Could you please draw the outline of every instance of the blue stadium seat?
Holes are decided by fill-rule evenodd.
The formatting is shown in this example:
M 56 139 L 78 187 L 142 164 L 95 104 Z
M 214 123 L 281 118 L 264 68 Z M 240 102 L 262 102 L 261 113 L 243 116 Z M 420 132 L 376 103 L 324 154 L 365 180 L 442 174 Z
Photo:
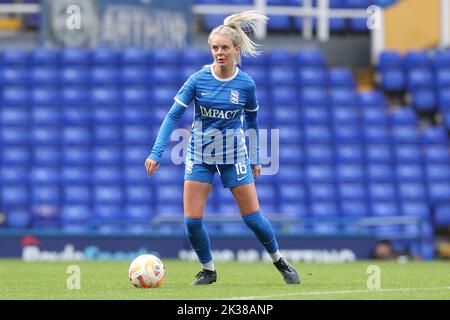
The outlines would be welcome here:
M 54 48 L 48 47 L 36 47 L 31 51 L 30 56 L 30 61 L 32 65 L 37 66 L 54 66 L 59 64 L 60 54 L 60 50 Z
M 334 141 L 338 144 L 359 144 L 361 141 L 361 133 L 362 135 L 361 128 L 357 125 L 352 125 L 350 124 L 346 125 L 342 125 L 338 124 L 333 127 L 333 133 Z
M 304 172 L 302 167 L 298 165 L 285 165 L 280 167 L 277 177 L 278 182 L 283 184 L 286 183 L 301 183 L 304 179 Z
M 385 50 L 379 55 L 379 59 L 377 67 L 378 70 L 381 70 L 392 67 L 398 68 L 402 68 L 403 66 L 403 61 L 402 57 L 400 53 L 394 50 Z
M 122 108 L 115 104 L 121 102 L 114 102 L 114 105 L 96 105 L 95 108 L 90 108 L 92 109 L 92 113 L 91 117 L 92 123 L 110 125 L 120 125 L 122 122 Z
M 149 103 L 149 96 L 148 92 L 145 88 L 139 87 L 130 87 L 132 86 L 123 88 L 122 95 L 122 101 L 127 110 L 131 107 L 137 106 L 142 107 L 140 106 L 148 107 Z M 126 113 L 125 111 L 125 115 L 126 117 Z
M 265 206 L 267 211 L 268 210 L 267 208 L 271 205 L 278 202 L 277 191 L 275 186 L 271 184 L 260 184 L 256 186 L 256 187 L 261 205 L 262 205 L 264 209 Z
M 0 141 L 1 141 L 3 145 L 8 145 L 12 144 L 19 145 L 27 145 L 30 141 L 30 135 L 28 131 L 30 129 L 26 126 L 7 126 L 3 125 L 1 128 L 1 132 Z
M 441 226 L 449 226 L 450 224 L 450 203 L 448 203 L 444 204 L 438 205 L 435 212 L 434 221 L 435 224 Z
M 320 50 L 316 48 L 309 48 L 307 49 L 303 49 L 299 50 L 296 54 L 297 65 L 300 67 L 311 66 L 325 67 L 326 63 L 324 55 L 321 50 Z
M 375 125 L 387 125 L 388 123 L 389 118 L 387 110 L 383 108 L 375 107 L 367 107 L 361 111 L 361 119 L 364 124 Z
M 312 224 L 312 228 L 310 229 L 315 233 L 313 234 L 322 235 L 331 235 L 339 233 L 339 227 L 335 224 L 331 224 L 327 222 L 323 223 L 321 222 L 317 222 Z
M 272 119 L 276 125 L 280 126 L 285 125 L 297 125 L 302 122 L 302 118 L 301 109 L 295 106 L 277 106 L 273 111 Z
M 396 191 L 395 184 L 390 182 L 372 182 L 368 183 L 368 191 L 369 199 L 373 200 L 374 201 L 394 201 L 397 199 L 396 196 Z
M 337 192 L 336 187 L 334 183 L 327 183 L 321 182 L 319 183 L 308 183 L 306 186 L 309 192 L 309 200 L 313 202 L 318 202 L 322 201 L 327 202 L 335 202 L 337 198 Z
M 398 185 L 398 195 L 400 200 L 405 201 L 426 201 L 427 199 L 427 192 L 424 183 L 420 182 L 400 182 Z
M 4 148 L 6 149 L 0 149 L 2 156 L 0 159 L 0 164 L 5 165 L 27 165 L 32 162 L 31 161 L 31 153 L 29 148 L 25 146 L 8 146 Z
M 336 169 L 336 174 L 338 182 L 365 182 L 366 179 L 364 167 L 360 164 L 337 164 Z
M 170 65 L 175 66 L 179 65 L 180 58 L 181 54 L 177 51 L 172 48 L 162 48 L 160 47 L 155 50 L 151 51 L 150 56 L 150 60 L 152 65 L 155 66 L 168 66 Z
M 334 87 L 343 87 L 354 88 L 355 86 L 355 81 L 354 77 L 352 73 L 349 69 L 345 68 L 337 67 L 333 67 L 335 68 L 330 68 L 328 72 L 328 82 L 329 86 Z
M 319 143 L 328 144 L 332 142 L 332 136 L 330 127 L 325 125 L 304 125 L 304 130 L 305 142 L 313 144 L 314 143 Z
M 166 165 L 165 167 L 161 167 L 158 171 L 154 178 L 152 177 L 155 181 L 155 183 L 163 185 L 166 184 L 173 184 L 180 183 L 181 185 L 184 175 L 184 166 Z M 142 170 L 144 170 L 143 174 L 146 174 L 145 169 Z
M 344 0 L 343 2 L 345 7 L 348 8 L 366 8 L 371 4 L 370 2 L 372 1 L 368 0 Z
M 271 50 L 266 54 L 267 58 L 267 63 L 271 66 L 276 68 L 282 66 L 289 67 L 290 65 L 291 69 L 295 62 L 294 61 L 294 57 L 293 52 L 287 49 L 277 48 L 275 48 Z
M 307 163 L 315 164 L 318 163 L 327 163 L 329 164 L 334 163 L 334 150 L 332 146 L 328 144 L 306 144 L 305 147 L 305 158 Z
M 314 217 L 333 217 L 338 216 L 339 212 L 337 205 L 334 201 L 317 201 L 319 202 L 314 202 L 310 203 L 311 216 Z
M 128 185 L 126 188 L 126 201 L 129 205 L 136 204 L 149 204 L 153 203 L 154 199 L 154 195 L 152 186 L 148 185 Z
M 262 66 L 244 66 L 243 71 L 247 73 L 255 82 L 257 86 L 262 85 L 266 85 L 267 77 L 267 75 L 266 68 Z
M 340 207 L 341 215 L 345 217 L 362 217 L 367 216 L 369 215 L 369 211 L 367 203 L 364 201 L 356 201 L 352 200 L 350 201 L 342 201 L 340 205 Z
M 130 205 L 132 204 L 125 206 L 125 219 L 133 221 L 143 221 L 149 222 L 150 219 L 155 215 L 155 211 L 151 205 L 140 204 Z
M 390 92 L 398 92 L 403 91 L 406 87 L 406 81 L 407 83 L 406 77 L 402 69 L 398 68 L 389 68 L 385 70 L 382 70 L 380 74 L 381 78 L 381 86 L 385 91 Z
M 116 144 L 121 143 L 122 134 L 121 133 L 121 127 L 119 126 L 103 125 L 98 125 L 93 128 L 93 140 L 94 144 Z
M 414 68 L 409 71 L 407 75 L 407 89 L 413 92 L 418 89 L 423 88 L 432 88 L 434 84 L 434 75 L 431 69 L 429 68 L 425 68 L 421 67 L 423 68 Z
M 377 90 L 374 90 L 370 91 L 365 91 L 361 92 L 358 94 L 359 98 L 359 106 L 364 109 L 368 108 L 369 107 L 377 107 L 384 108 L 387 106 L 387 102 L 385 97 L 381 91 Z
M 66 66 L 86 66 L 90 64 L 90 59 L 88 50 L 84 48 L 64 48 L 61 53 L 61 63 L 63 67 Z
M 29 202 L 30 198 L 30 194 L 28 186 L 24 185 L 6 185 L 1 190 L 1 200 L 4 207 L 12 207 L 16 206 L 25 205 Z
M 432 61 L 429 53 L 425 51 L 413 50 L 411 50 L 406 53 L 404 60 L 407 70 L 412 68 L 423 67 L 431 67 L 432 63 Z
M 137 85 L 144 86 L 147 84 L 148 80 L 148 71 L 140 66 L 133 66 L 131 67 L 127 66 L 123 68 L 122 68 L 119 75 L 120 79 L 120 83 L 123 85 Z
M 3 86 L 9 86 L 7 85 L 16 86 L 14 85 L 20 86 L 25 84 L 28 83 L 29 79 L 29 70 L 25 68 L 17 68 L 5 66 L 4 68 L 0 68 L 0 84 Z
M 167 204 L 169 205 L 172 204 L 181 204 L 183 200 L 183 188 L 181 184 L 166 184 L 164 185 L 160 185 L 157 189 L 157 201 L 159 206 L 163 206 Z
M 119 70 L 112 66 L 95 66 L 90 69 L 89 74 L 89 78 L 91 86 L 115 86 L 120 84 L 120 77 Z
M 437 70 L 441 68 L 443 68 L 450 67 L 450 50 L 446 49 L 439 49 L 435 51 L 434 56 L 433 62 L 436 69 Z
M 279 210 L 281 215 L 286 216 L 291 216 L 304 217 L 308 215 L 308 210 L 306 205 L 301 201 L 296 201 L 298 202 L 281 202 L 279 205 Z
M 187 65 L 195 67 L 197 70 L 203 66 L 212 62 L 212 58 L 208 51 L 201 48 L 195 47 L 188 47 L 183 50 L 183 52 L 180 57 L 182 65 Z M 253 60 L 248 57 L 243 57 L 243 66 L 247 66 L 251 64 L 250 60 Z M 258 60 L 263 60 L 263 56 L 259 56 L 254 59 Z
M 428 196 L 431 203 L 434 204 L 446 202 L 450 202 L 450 184 L 449 180 L 444 182 L 430 182 L 429 181 L 427 191 L 428 189 Z
M 279 147 L 279 156 L 280 164 L 284 165 L 289 164 L 299 164 L 303 163 L 304 159 L 304 151 L 302 146 L 298 143 L 289 144 L 285 143 L 282 142 Z
M 329 102 L 331 107 L 334 108 L 338 106 L 345 106 L 347 107 L 352 106 L 356 106 L 358 101 L 358 97 L 354 89 L 344 88 L 334 88 L 329 91 Z
M 332 122 L 337 125 L 337 124 L 341 125 L 350 124 L 354 124 L 359 122 L 359 117 L 358 112 L 356 107 L 352 106 L 335 106 L 331 109 L 332 117 Z
M 365 183 L 359 182 L 341 182 L 337 184 L 338 195 L 341 202 L 351 202 L 349 201 L 363 202 L 367 200 L 367 191 Z
M 440 163 L 426 162 L 425 165 L 425 174 L 427 181 L 450 181 L 450 166 L 446 163 Z
M 397 163 L 421 163 L 423 160 L 423 156 L 419 145 L 415 144 L 399 144 L 401 145 L 397 145 L 394 149 L 394 158 Z
M 12 86 L 8 86 L 3 88 L 3 92 L 2 103 L 3 106 L 11 106 L 11 107 L 15 106 L 19 107 L 19 106 L 23 107 L 29 105 L 29 90 L 25 87 Z
M 300 91 L 300 104 L 305 107 L 314 107 L 316 106 L 327 107 L 328 103 L 328 98 L 326 94 L 326 90 L 324 88 L 318 87 L 303 87 Z
M 437 104 L 437 100 L 435 94 L 434 89 L 422 88 L 411 93 L 412 97 L 412 104 L 414 108 L 418 111 L 427 112 L 436 110 Z
M 2 107 L 0 110 L 0 123 L 4 125 L 13 126 L 25 126 L 29 125 L 30 121 L 30 115 L 29 108 L 27 107 L 11 107 L 7 106 L 9 107 Z
M 393 159 L 393 151 L 390 146 L 391 145 L 385 144 L 366 144 L 366 158 L 369 163 L 390 163 Z
M 335 146 L 336 150 L 336 158 L 337 162 L 344 163 L 362 163 L 364 159 L 363 156 L 363 151 L 361 146 L 360 145 L 352 144 L 341 144 Z
M 31 198 L 32 204 L 56 204 L 60 203 L 61 199 L 60 189 L 58 185 L 42 185 L 44 186 L 38 185 L 34 185 L 31 189 Z
M 120 98 L 119 91 L 117 90 L 113 87 L 106 87 L 102 86 L 100 87 L 92 87 L 90 94 L 90 103 L 96 107 L 101 106 L 114 106 L 120 104 Z
M 352 31 L 360 32 L 369 31 L 369 29 L 367 26 L 367 19 L 365 18 L 350 18 L 349 21 L 349 29 Z
M 441 110 L 443 111 L 448 110 L 446 111 L 450 110 L 450 88 L 442 88 L 438 93 L 438 105 L 440 109 Z
M 371 212 L 373 216 L 398 216 L 400 211 L 399 210 L 397 203 L 394 201 L 374 201 L 376 202 L 371 202 L 370 207 Z
M 415 112 L 410 108 L 405 107 L 403 108 L 398 108 L 394 110 L 389 114 L 390 118 L 391 125 L 395 126 L 396 125 L 409 125 L 414 126 L 418 124 L 418 118 Z
M 87 184 L 90 182 L 91 172 L 90 168 L 85 166 L 72 166 L 66 165 L 68 166 L 63 166 L 61 169 L 61 181 L 65 184 L 63 185 L 76 184 Z
M 143 165 L 139 166 L 133 165 L 125 165 L 123 168 L 123 174 L 124 180 L 126 184 L 144 184 L 148 183 L 149 184 L 154 183 L 153 177 L 151 178 L 147 177 L 144 166 Z
M 60 173 L 58 168 L 56 167 L 44 166 L 34 166 L 31 170 L 31 183 L 36 185 L 49 184 L 58 184 L 60 181 Z
M 66 204 L 79 204 L 89 206 L 92 200 L 92 194 L 90 185 L 86 184 L 64 184 L 62 189 L 64 202 Z
M 425 145 L 424 147 L 425 159 L 426 161 L 434 163 L 450 163 L 450 154 L 448 148 L 448 146 L 444 145 Z
M 297 106 L 299 102 L 297 92 L 294 86 L 278 86 L 273 88 L 272 88 L 270 104 L 274 106 L 285 105 Z
M 0 51 L 0 66 L 17 66 L 28 67 L 30 55 L 30 53 L 27 49 L 15 47 L 7 47 Z
M 303 113 L 303 119 L 304 123 L 313 124 L 326 125 L 330 123 L 331 114 L 329 110 L 326 106 L 314 106 L 312 107 L 306 106 L 301 108 L 301 112 Z
M 87 68 L 74 66 L 70 66 L 64 68 L 60 70 L 60 74 L 59 79 L 63 85 L 69 86 L 70 85 L 87 86 L 90 76 L 89 72 Z
M 32 128 L 31 134 L 32 142 L 35 144 L 52 145 L 56 145 L 60 143 L 61 141 L 61 132 L 59 128 L 54 126 L 36 126 Z
M 397 124 L 399 125 L 394 125 L 391 129 L 391 135 L 395 143 L 405 143 L 416 144 L 420 143 L 420 137 L 418 129 L 415 125 L 403 125 Z
M 28 228 L 30 226 L 32 219 L 31 215 L 28 209 L 26 208 L 15 208 L 7 211 L 6 212 L 6 223 L 9 228 L 14 229 Z
M 93 66 L 117 66 L 119 63 L 119 58 L 120 58 L 118 50 L 114 49 L 115 48 L 103 47 L 97 47 L 90 52 L 90 59 Z
M 449 87 L 450 85 L 450 67 L 448 67 L 444 69 L 438 69 L 436 72 L 435 81 L 436 79 L 436 86 L 439 88 Z
M 157 86 L 153 87 L 153 95 L 149 96 L 153 106 L 157 107 L 161 107 L 165 108 L 169 107 L 173 104 L 174 98 L 179 88 L 176 86 L 171 86 L 165 85 L 167 86 Z
M 75 87 L 65 87 L 62 89 L 61 100 L 62 104 L 65 106 L 77 107 L 87 105 L 89 102 L 89 93 L 90 92 L 85 89 L 79 87 L 73 86 Z
M 322 164 L 312 164 L 310 165 L 306 165 L 305 170 L 305 177 L 308 182 L 333 182 L 335 178 L 335 171 L 333 166 L 332 165 Z
M 393 167 L 390 164 L 386 163 L 371 163 L 367 164 L 367 177 L 370 182 L 388 182 L 393 181 L 394 173 Z
M 62 149 L 62 161 L 65 165 L 86 166 L 91 165 L 92 157 L 92 152 L 90 146 L 68 146 Z
M 163 85 L 172 86 L 176 86 L 180 85 L 179 69 L 175 66 L 156 66 L 151 68 L 148 74 L 149 84 L 154 85 L 162 86 Z M 172 95 L 175 96 L 176 92 L 172 92 Z
M 148 145 L 144 144 L 140 144 L 142 145 L 137 145 L 127 146 L 124 151 L 123 156 L 123 158 L 124 164 L 129 165 L 135 165 L 140 164 L 141 166 L 144 158 L 144 160 L 147 158 L 148 154 Z
M 291 66 L 278 66 L 274 65 L 273 67 L 269 69 L 268 74 L 268 81 L 270 86 L 287 85 L 288 85 L 292 84 L 296 82 L 296 74 L 294 68 L 293 70 Z
M 363 135 L 366 143 L 388 144 L 391 143 L 391 136 L 390 131 L 387 126 L 381 125 L 366 125 L 368 126 L 363 126 Z
M 413 202 L 409 201 L 402 201 L 400 205 L 401 209 L 401 214 L 407 216 L 414 216 L 426 219 L 429 219 L 430 213 L 430 209 L 427 202 L 421 201 L 417 201 Z
M 79 205 L 75 204 L 73 205 L 67 205 L 63 206 L 61 217 L 63 223 L 68 224 L 75 223 L 84 224 L 82 223 L 87 223 L 88 221 L 92 216 L 93 215 L 91 210 L 88 206 L 84 205 Z
M 400 182 L 411 182 L 411 181 L 415 182 L 424 181 L 424 172 L 423 167 L 419 164 L 401 163 L 397 163 L 395 170 L 395 178 Z
M 97 166 L 92 168 L 92 181 L 93 183 L 98 185 L 103 184 L 120 185 L 122 182 L 122 174 L 121 167 L 116 165 L 115 166 L 111 165 L 106 165 L 102 166 Z
M 447 130 L 442 126 L 429 126 L 422 129 L 422 142 L 425 144 L 441 144 L 446 145 L 449 141 Z
M 302 141 L 303 135 L 301 128 L 300 129 L 298 125 L 294 125 L 290 124 L 292 125 L 286 125 L 280 126 L 279 131 L 279 138 L 283 143 L 292 144 L 298 143 Z
M 60 149 L 58 145 L 37 145 L 33 147 L 33 164 L 38 165 L 59 165 L 60 163 L 61 153 Z
M 97 204 L 118 204 L 122 203 L 123 193 L 121 186 L 119 185 L 111 184 L 113 185 L 95 185 L 93 188 L 94 202 Z
M 29 79 L 30 83 L 34 86 L 41 86 L 45 85 L 52 86 L 58 85 L 60 81 L 60 73 L 57 68 L 51 67 L 36 67 L 31 69 L 29 75 Z
M 104 146 L 98 146 L 94 148 L 93 153 L 93 161 L 95 165 L 117 165 L 121 164 L 122 156 L 122 151 L 121 147 L 117 146 L 106 145 Z
M 126 144 L 141 144 L 145 142 L 152 141 L 154 137 L 153 136 L 152 128 L 150 126 L 140 125 L 128 125 L 122 127 L 123 132 L 122 134 L 123 138 L 123 142 Z
M 91 131 L 89 127 L 85 126 L 69 126 L 62 129 L 62 140 L 64 144 L 86 145 L 90 143 L 91 141 Z
M 297 84 L 300 86 L 309 86 L 326 87 L 328 83 L 328 77 L 327 73 L 325 69 L 321 67 L 303 67 L 299 68 L 297 76 Z
M 284 32 L 289 31 L 291 27 L 291 21 L 289 16 L 281 15 L 268 15 L 269 19 L 267 25 L 267 29 L 271 32 Z
M 306 190 L 304 185 L 300 183 L 287 183 L 289 184 L 284 184 L 280 186 L 280 203 L 296 202 L 300 201 L 304 201 L 306 198 Z
M 148 65 L 150 61 L 149 60 L 150 56 L 148 51 L 146 49 L 138 47 L 125 47 L 121 52 L 121 62 L 123 67 L 135 66 L 136 67 L 140 68 L 144 68 Z

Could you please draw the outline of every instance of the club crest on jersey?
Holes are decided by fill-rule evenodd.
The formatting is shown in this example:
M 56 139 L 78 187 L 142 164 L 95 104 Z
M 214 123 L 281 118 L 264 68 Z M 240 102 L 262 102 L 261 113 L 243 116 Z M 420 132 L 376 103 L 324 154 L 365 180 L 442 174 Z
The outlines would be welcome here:
M 235 90 L 231 90 L 230 98 L 230 102 L 234 104 L 238 104 L 239 102 L 239 92 Z

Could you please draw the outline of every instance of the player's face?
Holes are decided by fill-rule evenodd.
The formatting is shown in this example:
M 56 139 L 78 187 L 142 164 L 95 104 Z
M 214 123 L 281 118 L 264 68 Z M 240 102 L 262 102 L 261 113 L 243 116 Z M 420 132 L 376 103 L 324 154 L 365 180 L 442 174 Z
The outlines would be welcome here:
M 220 35 L 214 35 L 211 39 L 211 52 L 214 58 L 215 64 L 222 68 L 230 68 L 234 66 L 235 62 L 235 58 L 239 48 L 234 46 L 232 40 L 228 36 Z

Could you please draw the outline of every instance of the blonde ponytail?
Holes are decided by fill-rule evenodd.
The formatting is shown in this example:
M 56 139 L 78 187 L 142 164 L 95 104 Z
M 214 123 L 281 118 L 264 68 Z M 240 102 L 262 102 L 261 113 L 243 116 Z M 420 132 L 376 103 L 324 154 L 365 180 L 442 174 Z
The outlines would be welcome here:
M 256 27 L 255 23 L 260 22 L 267 23 L 268 17 L 258 12 L 259 11 L 247 11 L 237 14 L 230 15 L 224 19 L 223 25 L 217 27 L 211 31 L 208 39 L 208 43 L 211 44 L 211 39 L 213 35 L 225 35 L 229 36 L 235 46 L 240 46 L 240 50 L 235 59 L 235 64 L 240 64 L 242 61 L 241 55 L 246 56 L 257 56 L 261 52 L 257 50 L 258 44 L 252 41 L 245 31 L 252 33 L 255 31 Z

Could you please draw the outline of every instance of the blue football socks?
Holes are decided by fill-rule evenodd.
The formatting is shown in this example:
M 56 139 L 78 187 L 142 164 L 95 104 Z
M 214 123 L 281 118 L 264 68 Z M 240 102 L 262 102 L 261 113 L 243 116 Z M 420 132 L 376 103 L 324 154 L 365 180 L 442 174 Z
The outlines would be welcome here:
M 279 250 L 278 244 L 275 237 L 272 227 L 270 223 L 259 211 L 255 212 L 247 215 L 243 215 L 242 217 L 247 226 L 252 230 L 258 239 L 263 245 L 269 254 L 277 253 Z
M 201 264 L 205 266 L 209 266 L 212 258 L 210 247 L 210 243 L 207 231 L 203 224 L 203 218 L 186 218 L 185 216 L 184 220 L 185 222 L 187 235 L 192 248 L 196 253 Z M 214 267 L 212 264 L 212 270 Z

